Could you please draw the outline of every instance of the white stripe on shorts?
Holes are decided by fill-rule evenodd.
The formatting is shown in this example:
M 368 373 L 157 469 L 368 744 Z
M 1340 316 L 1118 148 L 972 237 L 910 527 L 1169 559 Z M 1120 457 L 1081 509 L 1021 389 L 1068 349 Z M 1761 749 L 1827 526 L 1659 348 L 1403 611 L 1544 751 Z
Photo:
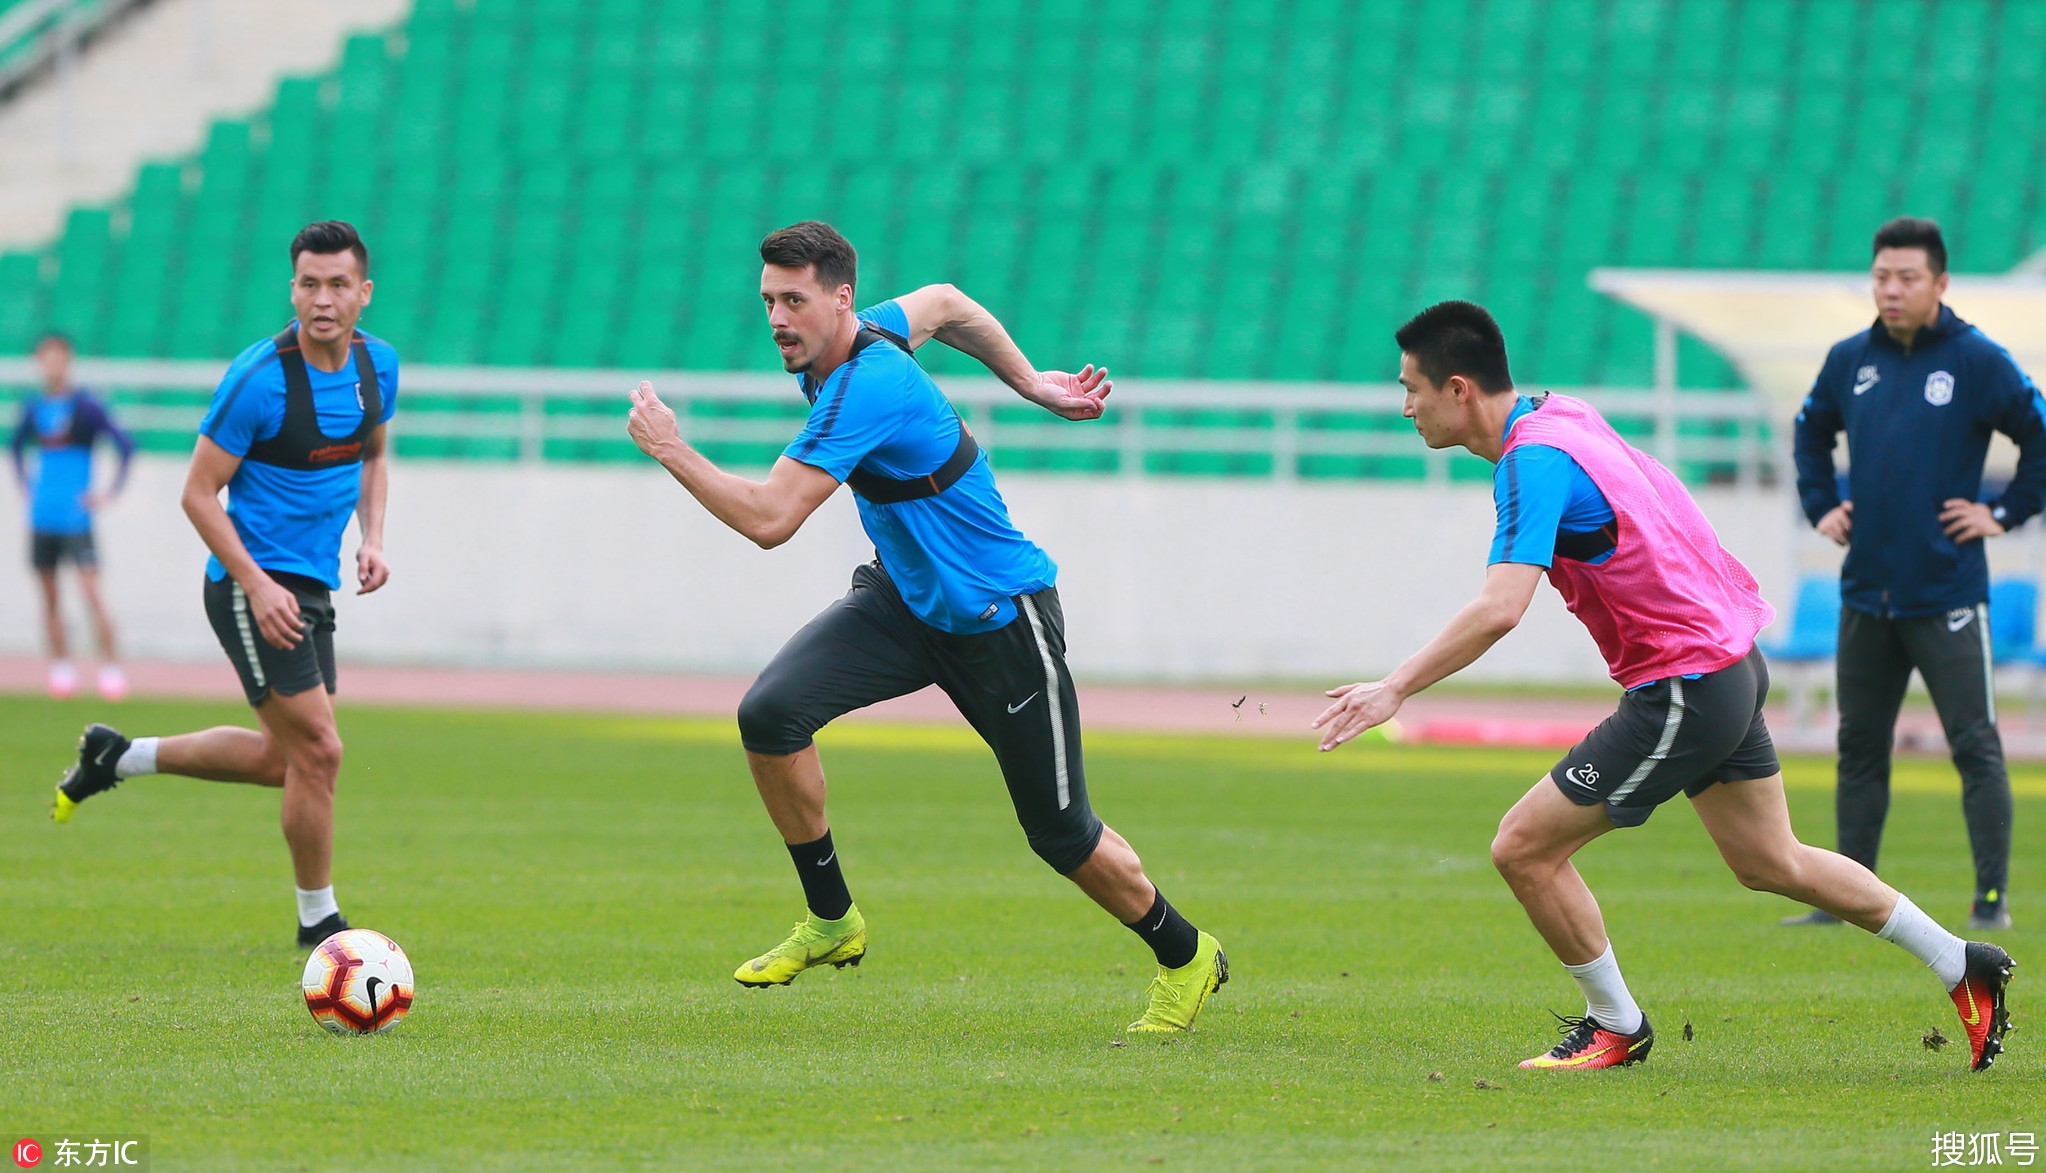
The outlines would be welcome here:
M 268 688 L 251 627 L 247 597 L 239 583 L 233 583 L 232 595 L 236 626 L 243 645 L 246 660 L 256 685 L 260 688 Z
M 1052 730 L 1058 808 L 1064 811 L 1070 804 L 1067 752 L 1063 723 L 1063 702 L 1055 662 L 1032 598 L 1026 595 L 1020 601 L 1033 633 L 1046 676 L 1045 692 Z
M 1997 722 L 1997 707 L 1992 654 L 1992 641 L 1989 626 L 1988 606 L 1986 602 L 1976 605 L 1977 625 L 1981 646 L 1988 721 L 1993 727 Z
M 1668 681 L 1671 687 L 1669 707 L 1664 730 L 1656 747 L 1627 780 L 1606 799 L 1607 804 L 1616 804 L 1635 791 L 1648 777 L 1656 766 L 1665 759 L 1677 735 L 1685 709 L 1682 677 L 1673 677 Z

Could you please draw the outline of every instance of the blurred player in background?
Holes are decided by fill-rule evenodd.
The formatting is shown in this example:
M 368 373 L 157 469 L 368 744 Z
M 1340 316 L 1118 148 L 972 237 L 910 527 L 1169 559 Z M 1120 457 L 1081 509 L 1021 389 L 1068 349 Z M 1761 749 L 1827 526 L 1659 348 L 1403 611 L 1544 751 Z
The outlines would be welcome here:
M 1622 979 L 1597 902 L 1570 860 L 1578 850 L 1614 828 L 1640 826 L 1662 802 L 1685 793 L 1727 863 L 1744 885 L 1809 902 L 1904 948 L 1937 972 L 1962 1016 L 1974 1070 L 1984 1070 L 2001 1050 L 2008 1021 L 2003 998 L 2013 962 L 2000 947 L 1957 938 L 1853 859 L 1799 843 L 1792 832 L 1777 757 L 1762 715 L 1769 675 L 1753 639 L 1774 616 L 1746 569 L 1726 551 L 1682 484 L 1652 458 L 1628 446 L 1587 403 L 1555 394 L 1532 399 L 1514 394 L 1503 336 L 1488 311 L 1467 302 L 1443 302 L 1422 312 L 1397 332 L 1407 414 L 1431 449 L 1460 446 L 1495 464 L 1496 532 L 1484 589 L 1436 637 L 1383 680 L 1332 689 L 1336 701 L 1315 722 L 1325 752 L 1392 718 L 1405 699 L 1469 665 L 1519 623 L 1544 572 L 1594 638 L 1624 694 L 1619 707 L 1509 810 L 1492 845 L 1492 857 L 1533 923 L 1588 999 L 1584 1016 L 1563 1018 L 1564 1040 L 1523 1068 L 1584 1070 L 1626 1065 L 1648 1058 L 1655 1033 Z
M 1833 347 L 1795 423 L 1795 452 L 1801 505 L 1818 531 L 1848 549 L 1841 571 L 1842 602 L 1836 670 L 1839 711 L 1836 810 L 1839 851 L 1874 871 L 1888 809 L 1894 725 L 1914 667 L 1927 685 L 1957 769 L 1976 876 L 1970 929 L 2009 928 L 2007 891 L 2014 804 L 1996 717 L 1985 540 L 2020 526 L 2046 503 L 2046 425 L 2039 392 L 2006 351 L 1944 306 L 1948 258 L 1939 226 L 1931 220 L 1900 217 L 1881 226 L 1874 239 L 1872 274 L 1879 321 Z M 1978 502 L 1990 435 L 1998 430 L 2017 442 L 2020 453 L 2016 476 L 1996 501 Z M 1850 500 L 1841 500 L 1833 452 L 1843 430 L 1850 440 Z M 1784 924 L 1837 924 L 1831 913 L 1817 908 Z
M 331 875 L 334 791 L 343 753 L 330 695 L 336 688 L 331 590 L 338 589 L 341 541 L 351 512 L 359 518 L 358 594 L 377 590 L 390 575 L 382 550 L 387 478 L 384 435 L 397 398 L 398 355 L 388 345 L 354 328 L 372 296 L 368 252 L 352 225 L 332 220 L 309 225 L 291 242 L 293 322 L 278 335 L 250 346 L 229 367 L 202 422 L 183 498 L 184 509 L 212 553 L 203 587 L 206 612 L 256 714 L 260 730 L 228 725 L 179 736 L 128 738 L 104 725 L 89 726 L 54 803 L 53 817 L 68 822 L 78 803 L 130 777 L 159 773 L 283 788 L 281 822 L 293 859 L 298 901 L 298 944 L 313 945 L 348 926 L 334 898 Z
M 844 713 L 938 684 L 994 751 L 1032 850 L 1148 943 L 1159 964 L 1144 1015 L 1127 1028 L 1134 1033 L 1190 1030 L 1207 997 L 1227 980 L 1227 960 L 1215 938 L 1194 928 L 1149 881 L 1131 845 L 1093 815 L 1086 795 L 1076 694 L 1064 657 L 1064 628 L 1052 560 L 1013 526 L 987 461 L 956 412 L 911 354 L 933 338 L 976 358 L 1026 399 L 1068 419 L 1097 419 L 1110 388 L 1105 371 L 1038 372 L 989 313 L 950 285 L 930 286 L 855 314 L 856 253 L 831 226 L 810 220 L 776 232 L 764 239 L 761 293 L 780 356 L 813 406 L 806 425 L 761 484 L 724 473 L 680 439 L 674 415 L 645 383 L 633 396 L 629 433 L 715 517 L 766 549 L 784 543 L 843 482 L 850 485 L 878 558 L 854 571 L 850 592 L 794 636 L 759 675 L 740 707 L 739 726 L 755 783 L 800 876 L 810 913 L 782 944 L 737 968 L 735 980 L 752 987 L 786 984 L 812 965 L 857 965 L 867 949 L 867 926 L 850 895 L 825 814 L 825 778 L 812 736 Z
M 133 440 L 115 423 L 99 400 L 72 382 L 73 343 L 67 336 L 52 331 L 37 340 L 33 353 L 43 377 L 43 395 L 25 400 L 11 446 L 15 472 L 28 501 L 31 563 L 40 583 L 49 653 L 48 692 L 58 699 L 69 698 L 78 687 L 60 602 L 58 570 L 67 561 L 75 567 L 80 588 L 92 615 L 101 659 L 96 681 L 101 696 L 114 702 L 126 697 L 129 685 L 119 663 L 113 626 L 99 590 L 93 515 L 118 495 L 127 481 L 134 450 Z M 113 442 L 120 456 L 113 484 L 103 492 L 93 490 L 93 449 L 101 437 Z M 32 445 L 38 450 L 33 476 L 27 466 L 26 451 Z

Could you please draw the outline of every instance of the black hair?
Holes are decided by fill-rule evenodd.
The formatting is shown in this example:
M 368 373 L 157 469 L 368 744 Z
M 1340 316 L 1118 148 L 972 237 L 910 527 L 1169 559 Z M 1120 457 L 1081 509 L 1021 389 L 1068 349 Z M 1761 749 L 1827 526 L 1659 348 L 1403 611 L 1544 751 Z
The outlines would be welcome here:
M 1439 388 L 1453 375 L 1464 375 L 1486 393 L 1501 393 L 1513 390 L 1504 336 L 1489 311 L 1469 301 L 1444 301 L 1422 310 L 1396 332 L 1394 339 L 1402 352 L 1412 354 L 1421 372 Z
M 764 263 L 791 269 L 813 266 L 818 280 L 827 292 L 833 292 L 839 285 L 857 286 L 857 254 L 851 243 L 830 224 L 809 219 L 771 233 L 762 240 L 759 252 Z
M 301 253 L 309 252 L 319 255 L 331 255 L 347 251 L 355 255 L 362 278 L 367 278 L 369 271 L 369 251 L 354 226 L 346 221 L 331 220 L 311 223 L 299 231 L 292 241 L 290 255 L 294 269 Z
M 1873 240 L 1872 255 L 1888 248 L 1920 248 L 1926 253 L 1931 270 L 1935 275 L 1945 273 L 1947 266 L 1947 253 L 1940 226 L 1931 219 L 1906 216 L 1899 216 L 1885 223 L 1877 230 Z

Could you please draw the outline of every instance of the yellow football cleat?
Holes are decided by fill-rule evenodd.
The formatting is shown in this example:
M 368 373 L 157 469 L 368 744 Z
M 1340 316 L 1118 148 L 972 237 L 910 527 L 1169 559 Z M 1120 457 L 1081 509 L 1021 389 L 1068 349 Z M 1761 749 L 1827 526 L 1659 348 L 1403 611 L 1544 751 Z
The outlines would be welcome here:
M 58 823 L 68 823 L 80 805 L 74 801 L 59 787 L 56 791 L 51 808 L 51 818 Z
M 806 968 L 827 964 L 837 968 L 860 965 L 866 951 L 868 935 L 863 917 L 855 905 L 850 907 L 841 919 L 826 921 L 811 914 L 794 927 L 788 938 L 770 951 L 741 965 L 734 973 L 735 980 L 743 985 L 754 988 L 788 984 Z
M 1130 1033 L 1171 1033 L 1191 1031 L 1195 1020 L 1208 997 L 1228 981 L 1228 961 L 1216 938 L 1205 932 L 1199 932 L 1196 956 L 1185 965 L 1171 970 L 1161 965 L 1149 989 L 1149 1004 L 1143 1016 L 1125 1029 Z

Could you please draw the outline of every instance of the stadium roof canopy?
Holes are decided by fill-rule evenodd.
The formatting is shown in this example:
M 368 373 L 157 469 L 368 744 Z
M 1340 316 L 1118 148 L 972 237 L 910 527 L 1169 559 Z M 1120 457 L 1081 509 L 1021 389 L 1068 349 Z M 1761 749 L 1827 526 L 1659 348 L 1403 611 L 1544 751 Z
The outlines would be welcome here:
M 1876 319 L 1867 273 L 1637 269 L 1600 268 L 1588 275 L 1592 287 L 1653 317 L 1659 329 L 1658 381 L 1674 387 L 1675 331 L 1690 333 L 1726 355 L 1753 388 L 1770 399 L 1776 419 L 1786 425 L 1795 415 L 1832 343 L 1866 328 Z M 2009 275 L 1953 275 L 1946 300 L 1956 313 L 2008 349 L 2035 381 L 2046 377 L 2046 278 L 2031 261 Z

